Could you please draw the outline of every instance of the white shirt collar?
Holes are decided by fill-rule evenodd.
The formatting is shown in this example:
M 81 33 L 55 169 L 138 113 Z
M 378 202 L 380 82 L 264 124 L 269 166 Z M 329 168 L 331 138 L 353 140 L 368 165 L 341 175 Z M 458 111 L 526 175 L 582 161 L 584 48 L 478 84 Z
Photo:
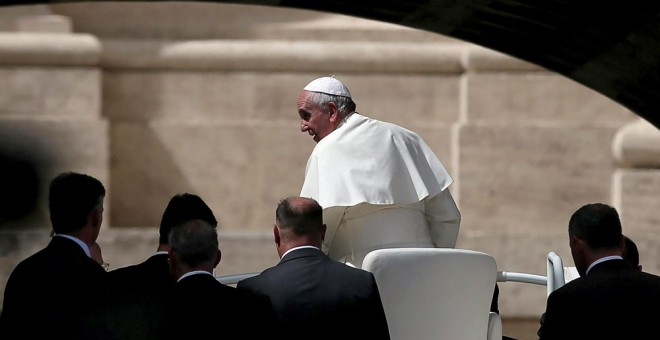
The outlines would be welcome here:
M 312 246 L 298 246 L 300 247 L 295 247 L 290 249 L 283 254 L 281 258 L 282 258 L 292 251 L 299 249 L 308 248 L 319 249 L 319 248 Z
M 617 259 L 622 260 L 622 258 L 621 256 L 613 255 L 614 256 L 609 256 L 603 257 L 591 263 L 589 267 L 587 269 L 585 275 L 589 273 L 589 272 L 592 268 L 593 267 L 598 264 L 609 260 L 613 260 Z
M 88 246 L 83 242 L 79 239 L 70 235 L 62 234 L 53 234 L 53 237 L 63 237 L 71 240 L 78 244 L 81 247 L 88 257 L 91 257 L 91 254 Z
M 177 281 L 178 282 L 187 277 L 194 275 L 209 275 L 213 276 L 212 275 L 210 272 L 201 270 L 194 270 L 196 271 L 191 271 L 182 275 Z

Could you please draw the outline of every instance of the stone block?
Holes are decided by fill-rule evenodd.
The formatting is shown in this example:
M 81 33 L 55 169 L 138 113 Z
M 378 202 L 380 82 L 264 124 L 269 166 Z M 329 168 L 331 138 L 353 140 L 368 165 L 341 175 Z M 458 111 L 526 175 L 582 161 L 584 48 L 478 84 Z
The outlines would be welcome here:
M 472 74 L 467 76 L 467 116 L 470 123 L 544 124 L 551 125 L 557 124 L 590 125 L 621 125 L 634 119 L 636 116 L 619 104 L 600 94 L 564 77 L 555 74 L 544 72 L 514 73 L 493 72 Z
M 50 66 L 96 67 L 98 63 L 101 47 L 96 37 L 84 34 L 57 34 L 37 32 L 0 32 L 0 65 L 14 65 L 27 66 L 31 65 Z
M 240 122 L 244 120 L 265 121 L 289 121 L 293 129 L 299 127 L 296 103 L 299 93 L 310 79 L 289 75 L 268 75 L 256 73 L 230 72 L 194 72 L 178 71 L 152 73 L 136 72 L 111 72 L 104 76 L 103 88 L 105 101 L 104 114 L 116 121 L 140 121 L 159 120 Z
M 310 81 L 318 77 L 332 74 L 324 73 L 282 74 L 267 75 L 256 73 L 191 72 L 177 71 L 156 73 L 113 72 L 104 76 L 103 88 L 105 101 L 104 114 L 114 120 L 138 121 L 159 120 L 211 121 L 231 121 L 252 120 L 290 122 L 293 128 L 299 128 L 299 119 L 297 113 L 297 99 L 304 86 Z M 408 128 L 427 127 L 431 124 L 440 126 L 458 121 L 459 112 L 459 77 L 449 76 L 380 75 L 362 76 L 334 74 L 348 86 L 358 106 L 358 111 L 374 118 L 400 124 Z
M 104 77 L 103 90 L 107 103 L 103 113 L 115 121 L 131 121 L 172 120 L 192 121 L 233 120 L 253 115 L 250 103 L 243 101 L 251 99 L 246 87 L 247 80 L 243 74 L 230 75 L 180 72 L 139 73 L 120 72 L 113 72 Z
M 88 68 L 4 67 L 0 66 L 0 116 L 18 116 L 22 117 L 41 116 L 77 118 L 84 120 L 97 119 L 101 116 L 101 75 L 98 69 Z
M 660 247 L 657 246 L 660 244 L 660 236 L 657 232 L 657 227 L 658 223 L 656 222 L 653 229 L 649 228 L 643 229 L 634 224 L 635 219 L 630 224 L 631 219 L 627 215 L 625 208 L 623 209 L 623 230 L 624 234 L 630 237 L 637 245 L 640 256 L 640 265 L 642 265 L 642 270 L 656 275 L 660 275 Z M 657 214 L 654 219 L 657 221 Z M 656 203 L 655 207 L 657 207 L 657 198 Z
M 401 125 L 412 130 L 431 128 L 443 129 L 459 119 L 459 77 L 450 75 L 398 75 L 377 73 L 356 75 L 349 72 L 306 72 L 268 75 L 255 74 L 250 80 L 255 84 L 243 93 L 255 94 L 246 100 L 254 102 L 254 116 L 260 119 L 277 120 L 281 122 L 292 120 L 297 129 L 300 125 L 297 111 L 297 99 L 306 84 L 319 77 L 334 75 L 348 87 L 360 113 L 373 118 Z
M 214 211 L 222 229 L 248 231 L 270 231 L 274 220 L 274 210 L 279 198 L 298 194 L 302 183 L 307 158 L 314 145 L 295 129 L 288 125 L 273 125 L 267 128 L 260 124 L 228 124 L 204 122 L 163 122 L 144 124 L 118 123 L 113 125 L 111 133 L 113 159 L 111 168 L 113 191 L 113 204 L 117 206 L 113 220 L 116 227 L 142 227 L 157 226 L 167 202 L 175 193 L 188 192 L 200 195 Z M 301 145 L 294 150 L 285 145 Z
M 55 33 L 72 33 L 72 23 L 70 18 L 60 15 L 48 14 L 46 15 L 37 15 L 21 16 L 16 19 L 16 30 L 23 32 L 32 32 Z
M 0 12 L 0 31 L 14 31 L 16 27 L 16 19 L 25 16 L 43 15 L 47 15 L 52 13 L 49 5 L 45 4 L 41 4 L 39 5 L 7 6 L 3 6 Z
M 612 148 L 613 154 L 616 160 L 622 167 L 633 168 L 641 168 L 660 169 L 660 130 L 647 121 L 642 119 L 636 119 L 620 128 L 615 137 L 612 143 Z
M 457 184 L 459 164 L 457 164 L 458 155 L 456 150 L 453 148 L 454 142 L 457 138 L 457 130 L 450 126 L 426 127 L 417 127 L 412 130 L 418 133 L 431 148 L 455 181 L 451 188 L 451 192 L 455 200 L 458 200 L 458 196 L 459 192 Z
M 503 53 L 479 46 L 470 46 L 466 54 L 465 63 L 466 70 L 482 72 L 487 71 L 501 72 L 505 71 L 509 72 L 516 71 L 522 72 L 539 71 L 544 71 L 545 69 L 537 65 L 510 56 Z
M 340 74 L 336 76 L 347 85 L 356 104 L 358 112 L 373 118 L 401 125 L 412 130 L 431 125 L 439 126 L 453 123 L 459 120 L 460 88 L 459 76 L 451 75 L 382 74 L 363 75 Z
M 40 228 L 50 228 L 47 197 L 49 183 L 52 178 L 63 171 L 75 171 L 88 174 L 100 180 L 106 188 L 105 217 L 106 223 L 110 223 L 110 217 L 111 206 L 107 197 L 111 196 L 109 179 L 108 154 L 109 141 L 107 132 L 108 126 L 104 120 L 69 120 L 42 117 L 27 119 L 0 119 L 0 152 L 14 155 L 35 171 L 34 179 L 38 182 L 37 187 L 36 205 L 33 212 L 23 220 L 19 220 L 9 224 L 13 228 L 21 229 Z
M 550 127 L 484 126 L 463 126 L 459 135 L 460 161 L 459 179 L 461 191 L 460 207 L 463 213 L 461 233 L 472 232 L 514 234 L 563 235 L 571 214 L 586 202 L 611 202 L 612 176 L 615 170 L 610 151 L 610 142 L 616 129 L 604 127 L 578 127 L 572 128 Z
M 545 277 L 547 273 L 547 254 L 551 251 L 556 252 L 562 259 L 564 266 L 573 266 L 570 250 L 568 244 L 567 227 L 562 229 L 564 234 L 551 236 L 542 234 L 526 233 L 521 232 L 517 233 L 466 232 L 461 230 L 456 248 L 476 250 L 490 254 L 495 258 L 498 270 L 512 274 L 520 273 L 537 275 Z M 519 318 L 533 316 L 539 317 L 544 312 L 547 298 L 547 286 L 543 285 L 511 281 L 497 282 L 500 290 L 498 303 L 500 311 L 500 315 L 504 318 Z
M 258 49 L 251 40 L 222 40 L 180 41 L 158 40 L 144 41 L 124 39 L 104 40 L 103 45 L 102 65 L 108 69 L 173 70 L 279 72 L 287 71 L 302 72 L 340 72 L 363 73 L 441 73 L 457 74 L 463 71 L 461 59 L 465 51 L 465 45 L 427 44 L 416 42 L 401 42 L 396 44 L 381 42 L 338 42 L 265 40 L 258 42 Z
M 620 188 L 618 200 L 620 217 L 624 226 L 624 232 L 647 234 L 657 233 L 657 230 L 660 225 L 660 212 L 658 209 L 660 202 L 660 169 L 619 169 L 615 174 L 614 179 L 616 187 Z M 659 239 L 660 237 L 653 237 Z

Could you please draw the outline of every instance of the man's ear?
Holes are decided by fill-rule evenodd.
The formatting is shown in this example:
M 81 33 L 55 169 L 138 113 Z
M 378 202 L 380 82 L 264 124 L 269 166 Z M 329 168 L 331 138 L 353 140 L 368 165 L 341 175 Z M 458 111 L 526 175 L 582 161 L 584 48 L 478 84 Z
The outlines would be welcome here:
M 217 252 L 216 258 L 214 262 L 214 269 L 221 261 L 222 253 L 220 249 L 218 249 Z
M 91 225 L 95 226 L 96 228 L 100 228 L 102 221 L 103 208 L 101 207 L 96 207 L 90 214 L 88 218 Z
M 571 242 L 570 247 L 573 248 L 578 251 L 584 251 L 586 247 L 588 247 L 589 246 L 585 240 L 581 239 L 575 235 L 574 235 L 572 236 L 571 237 Z
M 321 240 L 324 241 L 325 239 L 325 237 L 327 229 L 327 225 L 325 224 L 323 224 L 321 228 Z
M 338 108 L 334 102 L 327 102 L 326 104 L 326 108 L 327 106 L 329 112 L 328 113 L 330 116 L 330 120 L 334 122 L 334 121 L 338 121 L 342 118 L 339 111 L 338 112 Z
M 280 246 L 281 240 L 278 226 L 276 225 L 278 224 L 274 224 L 273 229 L 273 233 L 275 242 L 278 247 Z

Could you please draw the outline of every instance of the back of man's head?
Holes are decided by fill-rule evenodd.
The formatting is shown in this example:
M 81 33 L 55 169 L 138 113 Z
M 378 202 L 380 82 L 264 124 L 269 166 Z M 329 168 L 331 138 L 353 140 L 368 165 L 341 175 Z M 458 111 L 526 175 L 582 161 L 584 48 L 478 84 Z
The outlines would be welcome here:
M 169 234 L 171 229 L 175 226 L 190 220 L 197 219 L 203 220 L 215 228 L 218 223 L 212 211 L 200 196 L 188 193 L 176 194 L 171 198 L 163 214 L 160 225 L 159 232 L 159 244 L 169 244 Z
M 172 227 L 169 234 L 170 244 L 171 250 L 176 258 L 176 262 L 182 267 L 193 268 L 203 265 L 212 265 L 218 254 L 219 244 L 217 231 L 215 226 L 201 219 L 193 219 Z
M 323 221 L 323 209 L 314 199 L 301 197 L 288 197 L 280 201 L 276 209 L 276 222 L 279 228 L 289 230 L 293 233 L 293 236 L 307 236 L 318 235 L 322 231 Z
M 49 201 L 50 219 L 54 233 L 69 233 L 81 229 L 87 224 L 88 218 L 91 212 L 102 204 L 106 192 L 102 183 L 97 179 L 88 175 L 74 172 L 63 172 L 57 176 L 51 181 L 49 189 Z
M 569 224 L 569 236 L 575 236 L 584 241 L 594 250 L 609 249 L 617 248 L 621 246 L 622 232 L 622 228 L 618 212 L 611 206 L 601 203 L 593 203 L 582 206 L 571 217 Z

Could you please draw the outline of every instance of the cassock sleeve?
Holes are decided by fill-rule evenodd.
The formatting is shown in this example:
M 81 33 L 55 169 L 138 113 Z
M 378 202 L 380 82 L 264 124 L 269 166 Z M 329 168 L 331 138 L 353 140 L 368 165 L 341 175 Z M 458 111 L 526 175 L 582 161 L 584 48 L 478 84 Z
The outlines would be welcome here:
M 454 248 L 457 240 L 461 219 L 461 215 L 451 194 L 448 187 L 437 195 L 432 197 L 427 197 L 425 203 L 425 210 L 426 218 L 429 228 L 430 237 L 433 243 L 436 248 Z

